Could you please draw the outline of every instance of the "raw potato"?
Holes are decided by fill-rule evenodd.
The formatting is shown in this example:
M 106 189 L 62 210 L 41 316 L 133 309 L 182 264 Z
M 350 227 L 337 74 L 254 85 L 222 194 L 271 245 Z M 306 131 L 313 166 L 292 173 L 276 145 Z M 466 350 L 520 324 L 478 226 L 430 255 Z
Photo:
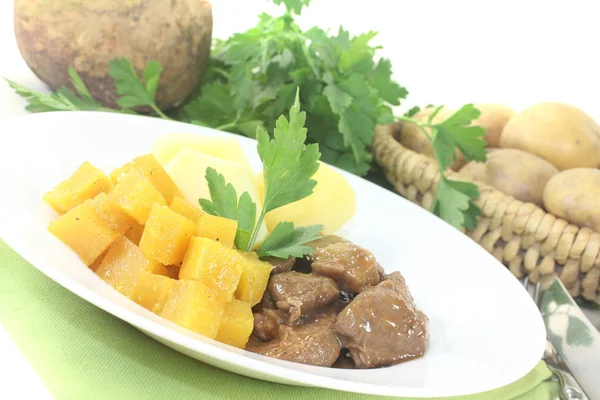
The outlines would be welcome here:
M 558 171 L 553 165 L 539 157 L 516 149 L 501 149 L 488 154 L 488 158 L 485 164 L 485 169 L 483 177 L 483 182 L 492 186 L 506 194 L 524 202 L 530 202 L 542 207 L 544 189 L 547 183 Z
M 504 148 L 512 148 L 519 149 L 543 158 L 561 170 L 576 168 L 596 168 L 600 166 L 600 126 L 589 116 L 578 108 L 562 103 L 541 103 L 528 108 L 516 115 L 506 124 L 501 137 L 500 146 Z
M 590 228 L 597 232 L 600 232 L 600 209 L 598 206 L 600 203 L 600 170 L 589 168 L 577 168 L 558 173 L 553 178 L 549 180 L 544 191 L 544 205 L 547 211 L 576 225 Z
M 400 139 L 400 143 L 405 147 L 418 153 L 423 154 L 431 158 L 434 158 L 433 150 L 429 141 L 422 132 L 416 125 L 409 123 L 404 123 Z M 412 118 L 420 122 L 427 120 L 432 113 L 437 108 L 433 107 L 429 107 L 416 113 Z M 438 123 L 444 121 L 456 111 L 443 107 L 438 113 L 433 120 L 433 123 Z M 464 155 L 456 148 L 457 161 L 451 166 L 451 169 L 456 171 L 462 167 L 465 163 Z
M 506 124 L 515 113 L 510 107 L 500 104 L 473 104 L 481 113 L 480 117 L 471 124 L 474 125 L 483 127 L 486 131 L 484 138 L 487 142 L 489 147 L 499 147 L 501 134 Z
M 18 46 L 26 62 L 36 75 L 55 90 L 64 84 L 69 86 L 68 69 L 70 64 L 79 72 L 94 98 L 106 106 L 115 107 L 117 97 L 112 78 L 108 74 L 108 64 L 111 59 L 119 57 L 129 57 L 139 73 L 151 59 L 157 60 L 164 68 L 157 95 L 158 106 L 162 109 L 171 108 L 191 93 L 206 68 L 211 45 L 213 21 L 211 3 L 199 0 L 94 0 L 15 0 L 14 11 L 14 27 Z

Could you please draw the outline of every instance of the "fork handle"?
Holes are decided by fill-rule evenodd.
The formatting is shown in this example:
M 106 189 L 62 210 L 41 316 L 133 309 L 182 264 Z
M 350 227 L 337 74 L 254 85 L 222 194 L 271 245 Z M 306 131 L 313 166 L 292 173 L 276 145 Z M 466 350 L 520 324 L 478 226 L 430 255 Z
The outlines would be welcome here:
M 571 374 L 566 371 L 547 365 L 548 369 L 552 372 L 559 382 L 560 387 L 561 391 L 559 395 L 560 400 L 589 400 L 575 379 Z

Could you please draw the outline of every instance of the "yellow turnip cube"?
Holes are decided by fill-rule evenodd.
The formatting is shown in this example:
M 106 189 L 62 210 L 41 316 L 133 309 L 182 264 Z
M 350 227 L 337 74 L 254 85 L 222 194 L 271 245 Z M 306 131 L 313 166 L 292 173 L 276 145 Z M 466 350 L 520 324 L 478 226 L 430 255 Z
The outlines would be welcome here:
M 136 222 L 134 222 L 132 226 L 125 233 L 125 237 L 126 237 L 135 244 L 139 246 L 140 241 L 144 230 L 145 226 L 140 224 Z
M 113 230 L 98 214 L 93 200 L 87 200 L 49 223 L 48 230 L 59 239 L 73 250 L 81 259 L 88 266 L 92 265 L 102 253 L 106 251 L 112 243 L 116 241 L 121 235 Z
M 152 208 L 144 229 L 139 246 L 146 257 L 156 260 L 165 265 L 177 265 L 181 263 L 188 247 L 191 237 L 195 234 L 196 227 L 194 223 L 186 218 L 167 207 L 155 203 Z
M 100 218 L 102 218 L 113 231 L 120 235 L 124 235 L 128 231 L 137 223 L 132 218 L 121 210 L 121 209 L 110 202 L 106 193 L 99 193 L 92 201 Z
M 161 205 L 167 205 L 166 201 L 160 193 L 141 173 L 132 168 L 113 189 L 109 195 L 109 201 L 133 218 L 140 224 L 145 225 L 152 206 L 155 202 Z
M 85 201 L 85 200 L 93 198 L 100 193 L 109 191 L 112 187 L 112 182 L 103 172 L 86 161 L 68 178 L 62 182 L 52 190 L 44 195 L 43 199 L 56 210 L 59 214 L 63 214 L 67 212 Z
M 167 271 L 165 267 L 156 261 L 146 258 L 138 247 L 126 238 L 124 236 L 112 245 L 95 273 L 102 279 L 124 295 L 129 297 L 137 282 L 138 276 L 141 271 L 145 271 L 156 274 L 167 275 Z
M 128 172 L 132 170 L 136 170 L 142 174 L 157 189 L 169 204 L 175 196 L 183 196 L 173 181 L 156 159 L 152 154 L 147 154 L 135 158 L 130 162 L 112 171 L 111 178 L 115 185 L 125 178 Z
M 170 208 L 174 211 L 180 214 L 190 220 L 196 222 L 202 217 L 204 213 L 200 210 L 199 206 L 195 207 L 180 197 L 174 197 L 171 203 Z
M 219 299 L 214 291 L 200 281 L 180 280 L 175 282 L 174 286 L 170 292 L 163 308 L 159 315 L 183 327 L 191 330 L 212 339 L 216 337 L 220 325 L 222 321 L 226 303 Z
M 253 306 L 260 302 L 267 287 L 267 286 L 273 266 L 267 262 L 261 261 L 255 253 L 242 253 L 240 252 L 246 261 L 243 273 L 242 274 L 235 293 L 236 298 Z
M 220 325 L 216 338 L 217 341 L 242 349 L 244 348 L 252 332 L 254 324 L 254 318 L 250 304 L 236 299 L 233 299 L 230 303 L 226 304 L 223 319 Z
M 237 251 L 225 246 L 218 242 L 210 239 L 199 237 L 192 237 L 190 244 L 179 273 L 179 279 L 186 280 L 197 280 L 202 282 L 209 287 L 213 289 L 227 302 L 231 301 L 244 269 L 245 260 Z
M 204 214 L 196 223 L 196 235 L 202 237 L 214 240 L 228 247 L 233 247 L 237 230 L 238 221 L 208 214 Z
M 166 276 L 154 274 L 146 271 L 141 271 L 138 275 L 136 283 L 129 297 L 131 299 L 145 308 L 157 314 L 161 312 L 171 290 L 174 286 L 175 280 Z

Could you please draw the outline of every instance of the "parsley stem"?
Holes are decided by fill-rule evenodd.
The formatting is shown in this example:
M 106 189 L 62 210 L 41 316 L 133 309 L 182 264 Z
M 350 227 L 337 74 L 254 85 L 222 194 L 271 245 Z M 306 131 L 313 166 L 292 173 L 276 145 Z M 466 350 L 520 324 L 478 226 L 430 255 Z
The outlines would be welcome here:
M 149 106 L 155 111 L 155 113 L 163 119 L 171 120 L 171 118 L 169 117 L 161 111 L 155 103 L 153 103 Z
M 262 224 L 266 213 L 264 212 L 265 208 L 263 204 L 263 208 L 259 217 L 257 221 L 250 240 L 247 249 L 245 250 L 249 252 L 253 250 L 252 249 L 257 238 L 258 233 L 260 228 Z
M 431 143 L 432 142 L 432 138 L 428 131 L 425 128 L 430 125 L 429 124 L 425 124 L 414 119 L 409 117 L 403 116 L 395 116 L 395 118 L 401 121 L 411 123 L 417 126 L 424 134 L 430 142 Z

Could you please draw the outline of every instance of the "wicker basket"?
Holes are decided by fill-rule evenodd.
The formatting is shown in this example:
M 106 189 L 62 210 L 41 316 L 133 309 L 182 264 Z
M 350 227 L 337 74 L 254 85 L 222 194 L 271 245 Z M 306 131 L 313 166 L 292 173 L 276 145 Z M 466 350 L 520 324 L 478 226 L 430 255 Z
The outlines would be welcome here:
M 574 225 L 547 212 L 535 205 L 517 200 L 487 185 L 476 182 L 480 189 L 480 197 L 476 204 L 483 210 L 475 229 L 467 234 L 506 266 L 518 278 L 529 275 L 531 281 L 536 282 L 541 275 L 556 271 L 562 281 L 573 296 L 581 296 L 589 300 L 595 299 L 599 290 L 600 272 L 600 234 L 588 228 Z M 402 133 L 402 122 L 391 125 L 378 126 L 375 133 L 373 148 L 375 159 L 383 168 L 387 178 L 401 195 L 413 202 L 427 209 L 431 206 L 439 179 L 439 169 L 437 163 L 428 157 L 405 148 L 397 140 Z M 453 179 L 468 180 L 455 172 L 450 171 L 447 176 Z

